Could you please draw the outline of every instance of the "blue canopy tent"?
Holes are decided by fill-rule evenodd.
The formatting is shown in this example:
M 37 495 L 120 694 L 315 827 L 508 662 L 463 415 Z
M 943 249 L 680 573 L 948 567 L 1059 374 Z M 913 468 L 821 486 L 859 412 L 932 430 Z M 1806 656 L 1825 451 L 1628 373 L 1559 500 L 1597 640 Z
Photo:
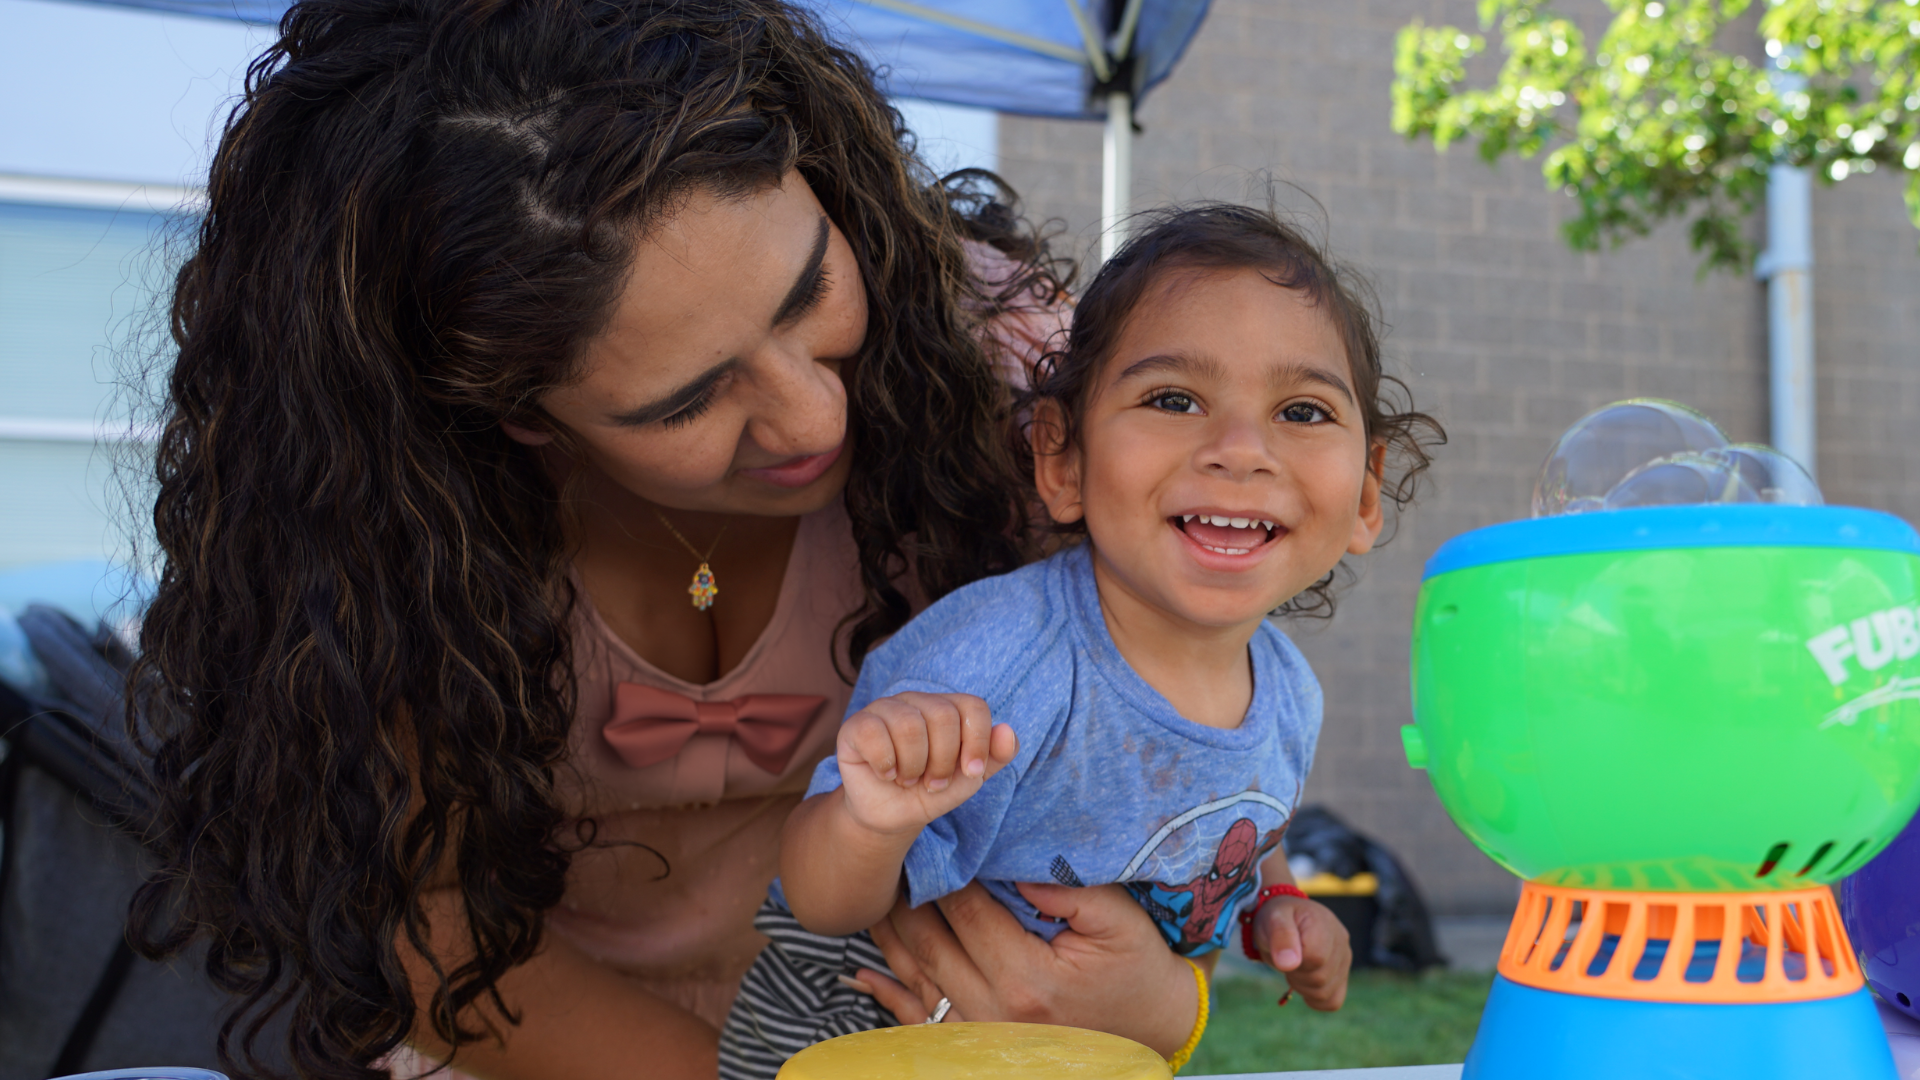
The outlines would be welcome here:
M 1204 18 L 1210 0 L 792 0 L 815 13 L 828 30 L 854 46 L 875 66 L 887 94 L 1037 116 L 1105 121 L 1102 204 L 1103 258 L 1118 246 L 1120 222 L 1130 199 L 1132 119 L 1137 102 L 1170 73 Z M 274 23 L 286 9 L 288 0 L 95 0 L 125 6 L 260 23 Z
M 1104 120 L 1102 207 L 1102 256 L 1110 256 L 1122 238 L 1120 223 L 1130 200 L 1132 119 L 1136 103 L 1172 71 L 1206 14 L 1209 0 L 796 0 L 815 11 L 829 30 L 854 43 L 879 71 L 883 89 L 893 95 L 1048 117 Z

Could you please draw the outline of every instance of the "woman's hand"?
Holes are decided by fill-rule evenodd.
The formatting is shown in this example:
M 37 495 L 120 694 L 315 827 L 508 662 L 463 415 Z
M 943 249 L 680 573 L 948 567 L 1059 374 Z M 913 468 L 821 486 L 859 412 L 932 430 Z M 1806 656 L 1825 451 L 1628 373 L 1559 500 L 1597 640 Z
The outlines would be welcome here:
M 1023 883 L 1018 888 L 1041 912 L 1068 920 L 1069 928 L 1049 943 L 1026 930 L 1010 912 L 975 882 L 958 892 L 915 910 L 901 900 L 871 932 L 900 982 L 866 969 L 858 977 L 902 1023 L 919 1022 L 944 995 L 955 1005 L 948 1019 L 1059 1024 L 1104 1031 L 1131 1038 L 1167 1056 L 1186 1043 L 1198 1014 L 1198 991 L 1190 966 L 1172 952 L 1150 918 L 1122 887 L 1110 885 L 1080 889 Z
M 1253 940 L 1264 961 L 1285 975 L 1289 985 L 1313 1010 L 1336 1011 L 1344 1003 L 1353 956 L 1346 928 L 1328 908 L 1307 898 L 1276 895 L 1262 904 L 1254 920 Z

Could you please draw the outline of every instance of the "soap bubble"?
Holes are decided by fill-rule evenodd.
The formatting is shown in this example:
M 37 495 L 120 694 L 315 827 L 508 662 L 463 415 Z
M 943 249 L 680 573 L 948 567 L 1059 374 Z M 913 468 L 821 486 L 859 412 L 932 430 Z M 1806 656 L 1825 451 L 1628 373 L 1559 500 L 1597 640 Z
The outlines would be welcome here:
M 1672 455 L 1639 467 L 1615 485 L 1604 500 L 1606 510 L 1648 506 L 1717 503 L 1752 503 L 1762 501 L 1761 497 L 1743 477 L 1739 462 L 1727 448 Z
M 1728 447 L 1727 440 L 1714 423 L 1702 414 L 1679 403 L 1655 399 L 1639 399 L 1611 404 L 1579 420 L 1560 438 L 1542 468 L 1532 496 L 1534 517 L 1601 510 L 1608 506 L 1608 493 L 1633 471 L 1660 459 Z
M 1756 494 L 1758 501 L 1772 504 L 1817 506 L 1825 503 L 1817 484 L 1796 461 L 1768 447 L 1756 444 L 1736 444 L 1718 454 L 1724 455 L 1730 466 Z
M 1823 499 L 1816 484 L 1797 463 L 1770 448 L 1754 444 L 1739 444 L 1729 447 L 1672 455 L 1641 466 L 1615 485 L 1604 501 L 1605 510 L 1644 506 L 1719 503 L 1768 503 L 1780 505 L 1823 505 Z

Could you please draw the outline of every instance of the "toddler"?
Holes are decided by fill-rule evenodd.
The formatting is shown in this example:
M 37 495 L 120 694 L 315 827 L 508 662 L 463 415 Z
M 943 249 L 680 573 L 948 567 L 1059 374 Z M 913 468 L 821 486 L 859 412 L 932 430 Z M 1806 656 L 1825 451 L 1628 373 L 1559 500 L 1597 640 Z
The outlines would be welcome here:
M 1123 884 L 1189 962 L 1228 945 L 1240 914 L 1259 909 L 1242 942 L 1250 953 L 1286 972 L 1311 1006 L 1337 1009 L 1343 996 L 1349 955 L 1343 930 L 1290 883 L 1279 844 L 1311 763 L 1321 721 L 1321 693 L 1304 657 L 1269 620 L 1274 611 L 1322 609 L 1342 557 L 1372 548 L 1383 526 L 1383 478 L 1389 448 L 1407 450 L 1411 465 L 1384 498 L 1401 500 L 1426 458 L 1416 434 L 1432 421 L 1382 407 L 1378 345 L 1366 310 L 1334 264 L 1287 224 L 1262 211 L 1220 204 L 1160 212 L 1100 272 L 1077 308 L 1067 348 L 1042 360 L 1025 403 L 1035 487 L 1060 531 L 1085 535 L 1055 555 L 1010 574 L 967 585 L 927 609 L 865 660 L 836 750 L 817 771 L 783 836 L 780 876 L 755 924 L 772 939 L 743 982 L 721 1042 L 722 1077 L 770 1077 L 795 1052 L 817 1040 L 896 1022 L 843 976 L 888 969 L 865 929 L 885 917 L 902 889 L 916 907 L 978 880 L 1032 931 L 1050 939 L 1063 930 L 1017 883 Z M 1201 1030 L 1173 1058 L 1183 1064 Z M 1204 970 L 1192 965 L 1203 1006 Z

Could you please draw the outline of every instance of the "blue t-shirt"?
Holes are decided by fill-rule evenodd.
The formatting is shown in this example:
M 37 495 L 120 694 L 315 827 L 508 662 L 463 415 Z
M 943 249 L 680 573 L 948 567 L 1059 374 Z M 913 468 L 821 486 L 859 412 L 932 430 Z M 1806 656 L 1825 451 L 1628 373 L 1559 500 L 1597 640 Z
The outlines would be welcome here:
M 1250 641 L 1254 695 L 1241 727 L 1226 731 L 1186 720 L 1121 658 L 1102 617 L 1088 547 L 1083 543 L 1023 569 L 961 588 L 923 612 L 866 659 L 848 709 L 849 716 L 877 698 L 907 691 L 974 694 L 987 701 L 995 721 L 1010 724 L 1020 739 L 1017 757 L 964 804 L 930 824 L 912 845 L 904 864 L 914 906 L 950 894 L 976 878 L 1030 929 L 1050 939 L 1064 927 L 1027 903 L 1012 882 L 1124 883 L 1153 917 L 1174 950 L 1192 956 L 1225 945 L 1240 907 L 1258 888 L 1258 865 L 1278 844 L 1312 762 L 1323 710 L 1320 686 L 1297 648 L 1268 621 Z M 819 764 L 807 794 L 830 791 L 843 784 L 836 757 Z

